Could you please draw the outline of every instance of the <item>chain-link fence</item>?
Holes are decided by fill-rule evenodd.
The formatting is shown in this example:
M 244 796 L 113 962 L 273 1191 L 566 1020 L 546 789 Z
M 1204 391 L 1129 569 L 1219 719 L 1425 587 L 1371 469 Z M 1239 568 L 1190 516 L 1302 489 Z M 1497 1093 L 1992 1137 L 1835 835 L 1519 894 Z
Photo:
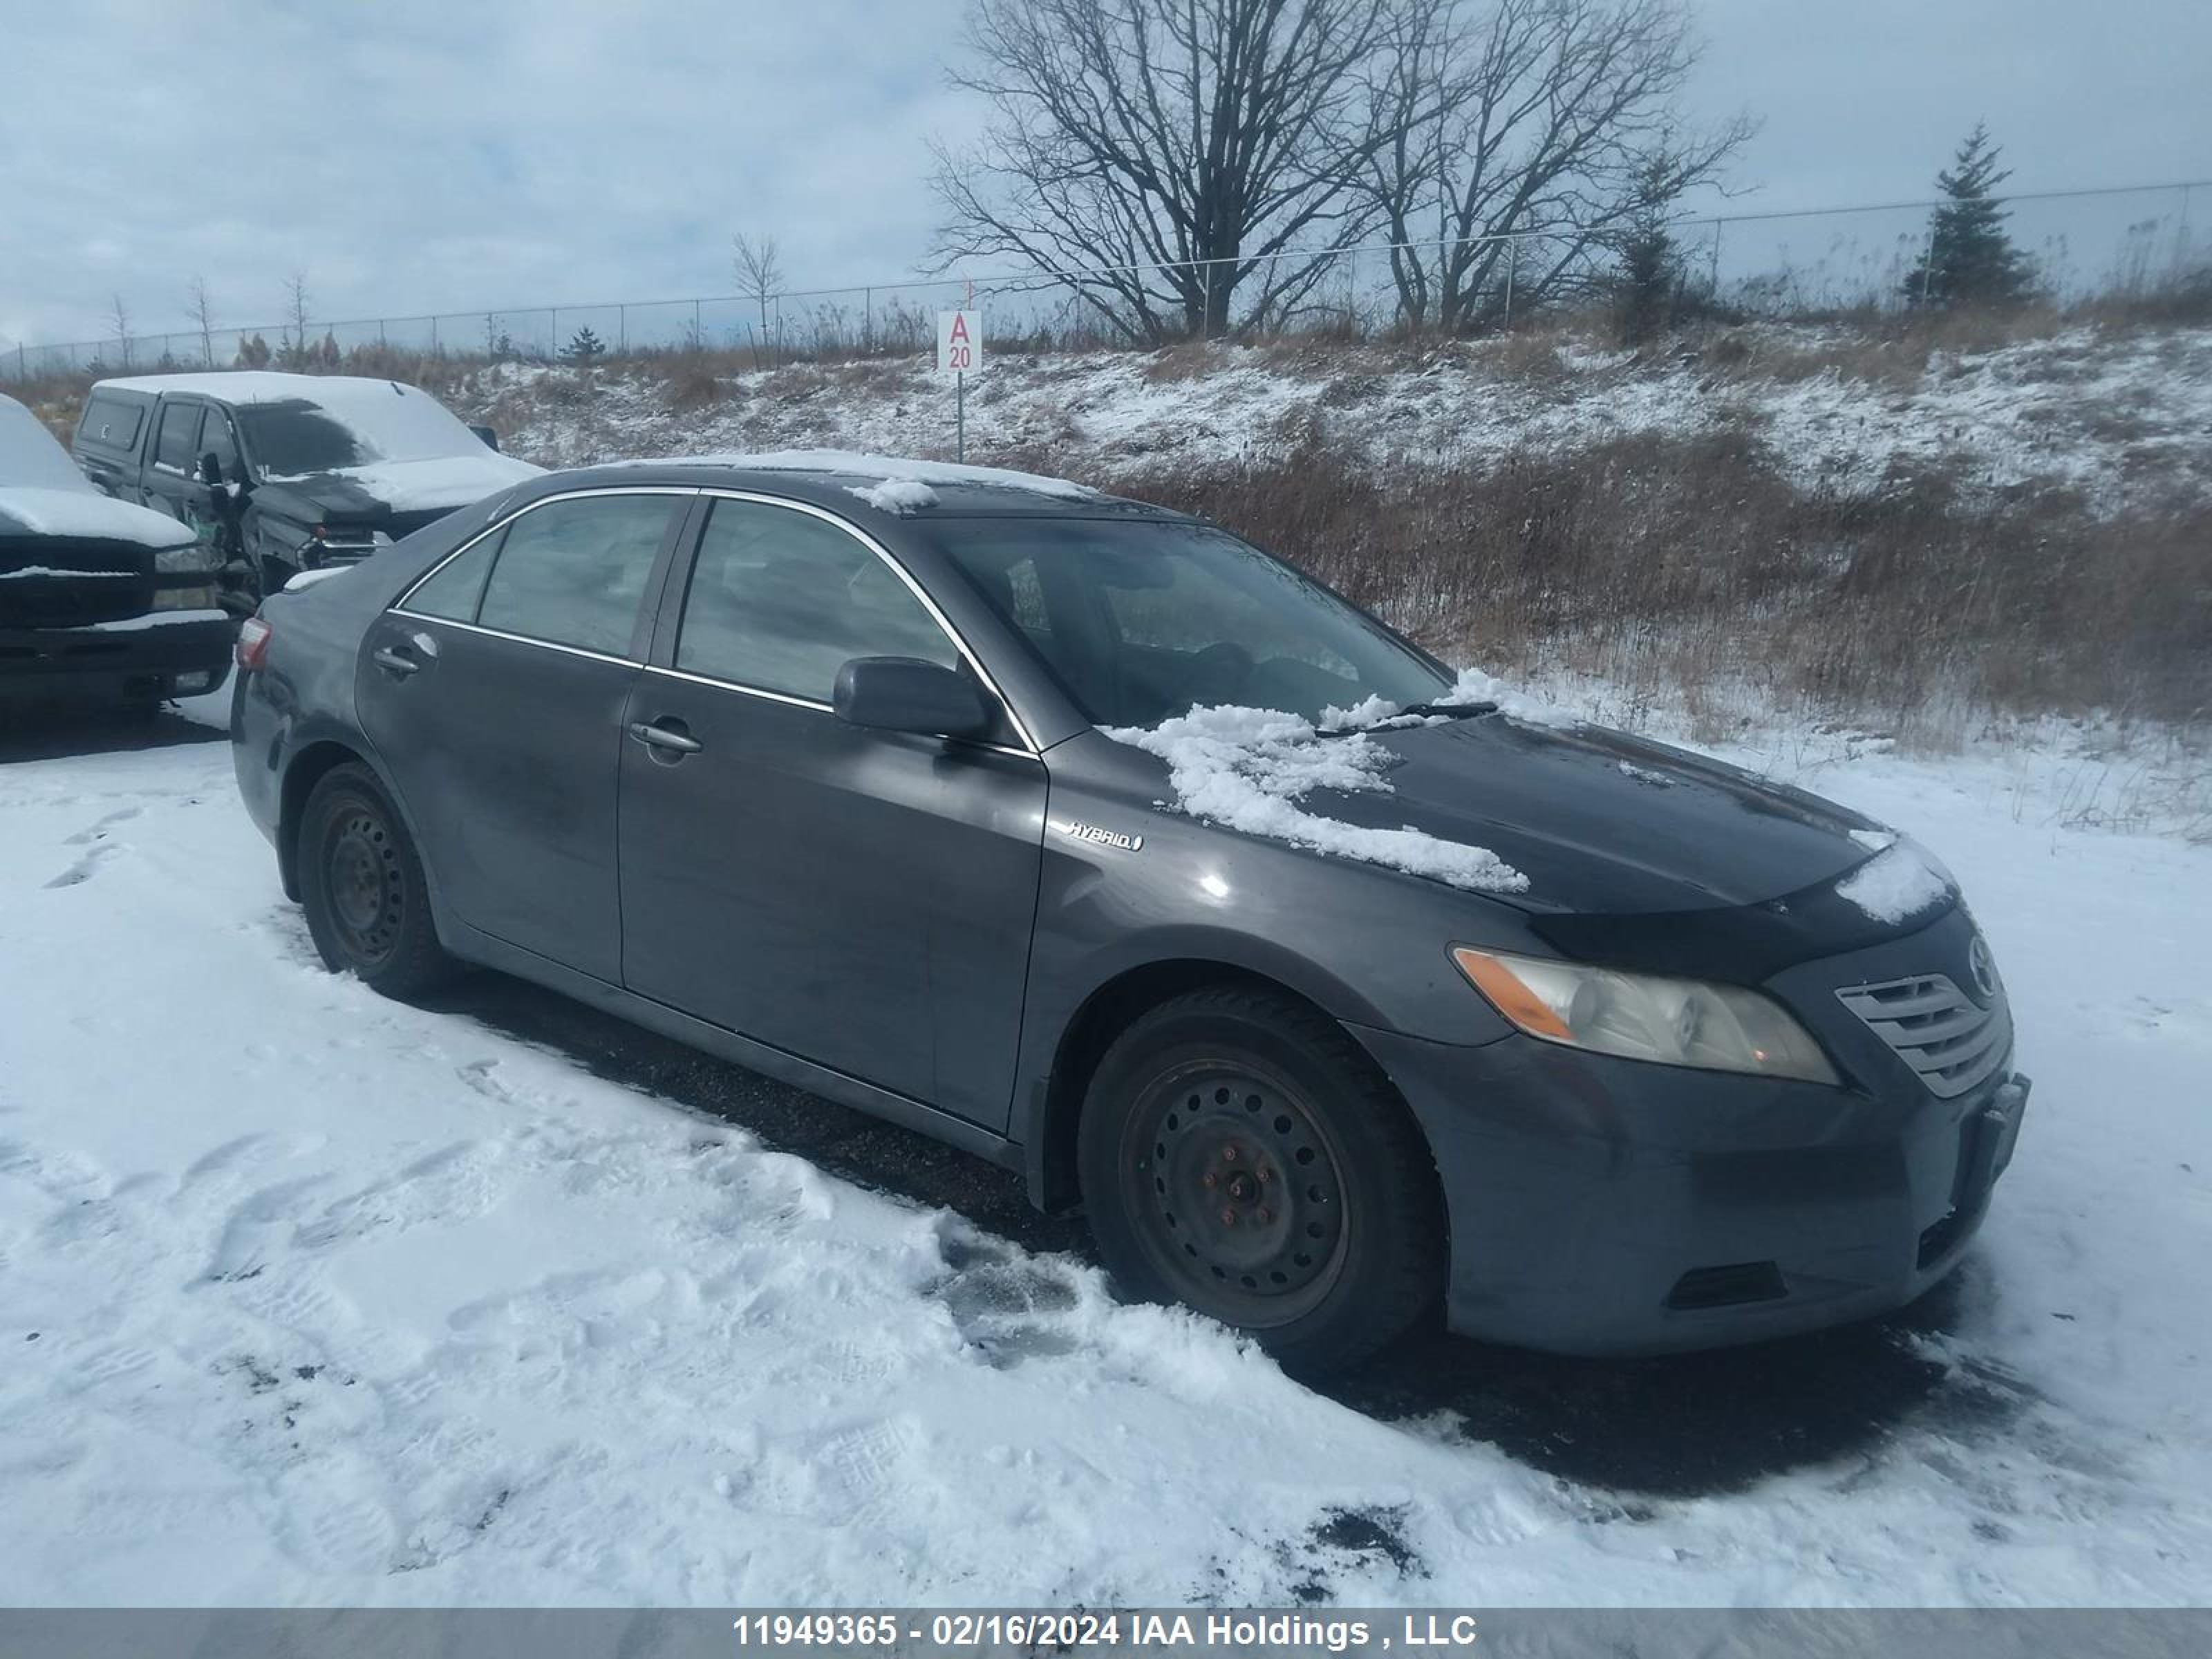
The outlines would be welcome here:
M 400 357 L 547 362 L 584 356 L 710 351 L 745 353 L 763 365 L 805 358 L 912 355 L 931 348 L 937 309 L 969 303 L 988 311 L 994 349 L 1157 341 L 1162 331 L 1133 333 L 1093 299 L 1103 272 L 1031 270 L 745 295 L 499 307 L 410 316 L 185 328 L 72 343 L 19 345 L 0 354 L 0 379 L 239 367 L 359 368 Z M 1808 317 L 1899 309 L 1912 301 L 1911 278 L 1930 246 L 1932 201 L 1796 212 L 1737 213 L 1672 223 L 1677 286 L 1717 309 L 1757 317 Z M 2099 297 L 2132 298 L 2203 277 L 2212 263 L 2212 182 L 2169 184 L 2008 197 L 2007 230 L 2033 265 L 2039 291 L 2062 306 Z M 1431 264 L 1443 248 L 1492 248 L 1480 301 L 1462 319 L 1486 329 L 1514 327 L 1568 294 L 1585 301 L 1606 279 L 1607 245 L 1589 249 L 1577 284 L 1543 284 L 1559 243 L 1541 234 L 1445 244 L 1366 245 L 1326 254 L 1284 254 L 1311 276 L 1261 305 L 1243 297 L 1268 291 L 1266 270 L 1244 277 L 1233 320 L 1243 331 L 1326 331 L 1365 337 L 1403 327 L 1418 315 L 1399 274 L 1411 258 Z M 1177 296 L 1206 292 L 1224 273 L 1202 264 L 1121 267 L 1158 297 L 1172 337 Z

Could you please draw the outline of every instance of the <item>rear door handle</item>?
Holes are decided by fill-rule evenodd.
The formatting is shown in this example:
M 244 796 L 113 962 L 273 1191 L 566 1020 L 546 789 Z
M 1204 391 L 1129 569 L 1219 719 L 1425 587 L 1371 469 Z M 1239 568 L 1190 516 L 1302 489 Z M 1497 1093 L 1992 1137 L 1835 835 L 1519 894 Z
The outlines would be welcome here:
M 392 647 L 378 647 L 373 653 L 372 660 L 380 667 L 400 678 L 410 677 L 424 665 L 419 660 Z
M 699 752 L 703 747 L 702 744 L 687 734 L 659 725 L 639 721 L 629 723 L 628 729 L 632 738 L 649 746 L 686 755 Z

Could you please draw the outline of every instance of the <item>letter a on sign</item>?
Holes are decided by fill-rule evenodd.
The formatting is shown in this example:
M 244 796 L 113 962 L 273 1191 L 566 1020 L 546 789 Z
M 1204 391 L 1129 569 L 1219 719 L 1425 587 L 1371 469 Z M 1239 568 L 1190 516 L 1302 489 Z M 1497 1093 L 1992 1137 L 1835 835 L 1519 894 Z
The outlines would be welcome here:
M 971 310 L 954 310 L 938 313 L 938 366 L 939 372 L 964 374 L 978 372 L 983 365 L 983 344 L 981 312 Z

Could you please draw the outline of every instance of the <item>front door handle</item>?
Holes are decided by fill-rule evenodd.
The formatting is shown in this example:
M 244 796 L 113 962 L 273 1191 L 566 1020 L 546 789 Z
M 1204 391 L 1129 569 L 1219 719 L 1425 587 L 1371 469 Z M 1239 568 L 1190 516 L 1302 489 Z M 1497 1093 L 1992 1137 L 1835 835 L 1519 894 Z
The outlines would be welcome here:
M 411 676 L 424 665 L 418 660 L 396 649 L 388 647 L 376 648 L 371 658 L 376 665 L 402 678 Z
M 662 725 L 637 721 L 629 723 L 628 729 L 632 738 L 649 746 L 685 755 L 699 752 L 703 747 L 702 744 L 684 732 Z

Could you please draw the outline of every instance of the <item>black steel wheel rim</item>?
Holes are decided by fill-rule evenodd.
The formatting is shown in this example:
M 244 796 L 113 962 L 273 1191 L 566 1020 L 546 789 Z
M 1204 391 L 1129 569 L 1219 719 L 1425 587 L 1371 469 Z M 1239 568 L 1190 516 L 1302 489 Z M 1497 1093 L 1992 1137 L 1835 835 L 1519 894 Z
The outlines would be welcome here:
M 1235 1325 L 1263 1328 L 1291 1322 L 1320 1304 L 1341 1277 L 1346 1243 L 1346 1190 L 1336 1151 L 1300 1091 L 1262 1068 L 1231 1061 L 1201 1061 L 1175 1066 L 1145 1086 L 1124 1139 L 1121 1173 L 1127 1212 L 1146 1249 L 1177 1298 Z
M 332 821 L 325 842 L 324 866 L 328 916 L 345 953 L 363 965 L 374 966 L 388 958 L 396 946 L 404 915 L 405 890 L 398 851 L 389 826 L 378 813 L 364 806 L 350 805 Z

